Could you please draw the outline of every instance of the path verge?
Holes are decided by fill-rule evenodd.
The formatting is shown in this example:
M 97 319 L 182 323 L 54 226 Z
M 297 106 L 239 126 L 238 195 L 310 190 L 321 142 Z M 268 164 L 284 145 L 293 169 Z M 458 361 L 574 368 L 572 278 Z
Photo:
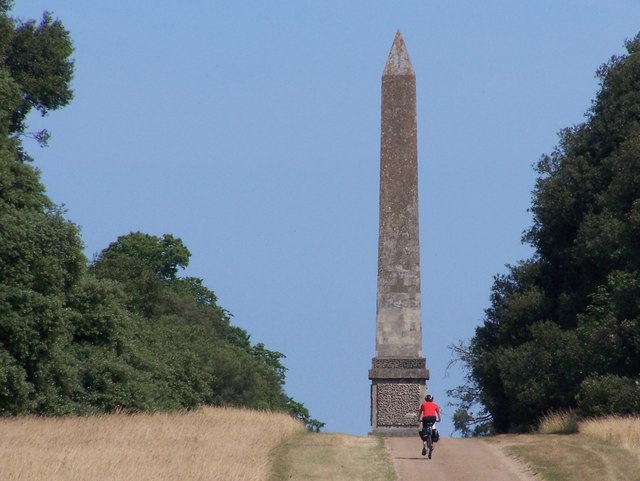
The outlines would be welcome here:
M 381 438 L 373 436 L 360 437 L 342 434 L 321 433 L 321 434 L 307 433 L 293 437 L 273 453 L 270 481 L 294 481 L 317 480 L 348 481 L 395 481 L 396 479 L 391 459 L 384 447 L 384 443 Z
M 595 440 L 580 434 L 572 435 L 529 435 L 497 436 L 487 441 L 491 444 L 495 444 L 504 449 L 508 454 L 529 465 L 532 470 L 544 480 L 553 481 L 600 481 L 604 480 L 625 481 L 638 481 L 640 477 L 640 459 L 631 452 L 599 440 Z

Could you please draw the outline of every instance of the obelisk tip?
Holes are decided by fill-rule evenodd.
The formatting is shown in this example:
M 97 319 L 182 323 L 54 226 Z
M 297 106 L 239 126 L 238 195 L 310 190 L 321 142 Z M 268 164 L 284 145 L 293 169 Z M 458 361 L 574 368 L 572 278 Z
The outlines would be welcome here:
M 411 62 L 409 58 L 408 52 L 401 33 L 399 29 L 398 29 L 395 36 L 383 74 L 383 76 L 392 75 L 415 75 Z

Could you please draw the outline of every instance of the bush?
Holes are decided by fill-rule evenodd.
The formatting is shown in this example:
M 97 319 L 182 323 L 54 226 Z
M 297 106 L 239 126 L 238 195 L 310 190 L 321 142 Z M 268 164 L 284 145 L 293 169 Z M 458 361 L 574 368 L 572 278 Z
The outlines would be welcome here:
M 636 414 L 640 412 L 640 382 L 628 378 L 610 374 L 611 375 L 593 376 L 589 377 L 582 382 L 577 398 L 577 402 L 579 414 L 584 417 L 592 417 L 609 415 L 613 414 L 622 415 Z

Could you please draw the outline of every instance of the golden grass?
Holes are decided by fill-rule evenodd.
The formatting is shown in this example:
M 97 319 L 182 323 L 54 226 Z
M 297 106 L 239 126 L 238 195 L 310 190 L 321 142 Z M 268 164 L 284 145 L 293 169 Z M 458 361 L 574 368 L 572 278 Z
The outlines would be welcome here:
M 5 481 L 113 481 L 206 481 L 262 481 L 268 478 L 271 451 L 293 435 L 304 432 L 304 425 L 285 414 L 221 408 L 204 408 L 193 412 L 125 415 L 121 414 L 104 416 L 51 418 L 23 417 L 0 419 L 0 480 Z
M 579 428 L 580 432 L 592 438 L 604 440 L 611 444 L 622 447 L 640 456 L 640 417 L 626 417 L 611 416 L 607 417 L 589 419 L 579 422 Z
M 560 410 L 547 413 L 540 419 L 538 427 L 538 432 L 542 434 L 572 434 L 578 432 L 578 422 L 575 412 L 568 410 Z

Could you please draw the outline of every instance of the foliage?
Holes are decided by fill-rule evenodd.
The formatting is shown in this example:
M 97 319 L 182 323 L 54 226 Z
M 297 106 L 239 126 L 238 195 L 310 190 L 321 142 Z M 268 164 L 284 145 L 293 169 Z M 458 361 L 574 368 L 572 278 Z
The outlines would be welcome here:
M 175 280 L 178 269 L 186 267 L 191 254 L 181 241 L 170 234 L 166 234 L 161 238 L 142 233 L 136 232 L 121 237 L 100 253 L 94 263 L 98 269 L 102 265 L 112 266 L 123 268 L 132 264 L 136 269 L 140 269 L 164 281 L 171 281 Z M 129 273 L 133 273 L 129 267 Z M 112 276 L 118 276 L 115 272 Z
M 70 85 L 73 75 L 74 64 L 70 58 L 73 48 L 69 35 L 59 20 L 54 19 L 46 12 L 39 23 L 33 21 L 19 22 L 12 18 L 8 14 L 13 2 L 9 0 L 3 0 L 0 4 L 0 89 L 0 97 L 2 105 L 0 109 L 0 135 L 4 144 L 9 136 L 18 136 L 25 133 L 26 117 L 33 108 L 44 116 L 50 111 L 63 107 L 69 103 L 73 95 Z M 14 147 L 21 160 L 30 160 L 14 142 Z M 49 132 L 38 132 L 35 136 L 46 141 Z
M 230 314 L 218 305 L 216 295 L 204 286 L 201 279 L 191 277 L 179 278 L 176 270 L 188 267 L 190 253 L 180 239 L 166 234 L 161 238 L 137 232 L 120 237 L 97 256 L 91 266 L 91 272 L 98 278 L 115 282 L 122 287 L 129 311 L 135 313 L 141 346 L 137 351 L 146 353 L 154 362 L 141 360 L 143 366 L 161 366 L 150 373 L 156 385 L 150 392 L 172 392 L 170 398 L 161 400 L 156 408 L 174 407 L 191 408 L 201 404 L 247 406 L 267 410 L 284 410 L 299 418 L 310 428 L 321 426 L 320 422 L 310 417 L 305 407 L 285 395 L 283 390 L 286 370 L 281 361 L 285 354 L 267 349 L 263 343 L 251 344 L 249 335 L 243 330 L 230 324 Z
M 17 25 L 10 40 L 3 49 L 6 56 L 5 65 L 11 73 L 13 80 L 17 82 L 23 94 L 21 105 L 12 115 L 11 131 L 19 133 L 23 131 L 26 116 L 33 107 L 44 116 L 50 111 L 67 105 L 73 96 L 70 87 L 73 71 L 73 63 L 69 58 L 73 50 L 68 33 L 59 21 L 54 21 L 49 13 L 44 13 L 41 23 L 30 21 Z
M 66 293 L 78 283 L 86 268 L 77 227 L 64 219 L 63 212 L 46 197 L 37 171 L 24 162 L 30 158 L 22 151 L 19 135 L 24 132 L 26 114 L 34 108 L 43 114 L 65 105 L 71 98 L 70 82 L 74 66 L 69 59 L 72 49 L 67 33 L 60 23 L 45 14 L 40 24 L 33 22 L 20 23 L 7 16 L 12 2 L 5 1 L 0 4 L 0 187 L 0 361 L 2 368 L 0 379 L 0 414 L 30 412 L 57 413 L 69 412 L 73 407 L 69 400 L 78 389 L 74 355 L 68 348 L 71 340 L 69 313 L 66 308 Z
M 69 35 L 60 22 L 45 12 L 40 23 L 18 21 L 10 17 L 11 0 L 0 1 L 0 415 L 34 413 L 47 415 L 191 409 L 203 405 L 245 406 L 264 410 L 288 412 L 302 420 L 311 429 L 318 430 L 323 424 L 310 417 L 305 407 L 284 394 L 286 368 L 281 362 L 285 354 L 267 349 L 263 343 L 251 344 L 248 332 L 230 324 L 231 314 L 219 305 L 216 295 L 199 278 L 178 276 L 179 270 L 187 267 L 191 253 L 181 240 L 168 233 L 160 237 L 135 231 L 120 237 L 88 263 L 84 255 L 79 230 L 46 195 L 37 170 L 27 162 L 32 159 L 22 149 L 22 138 L 29 135 L 45 145 L 49 132 L 27 132 L 27 114 L 34 109 L 44 115 L 67 104 L 73 98 L 70 86 L 73 72 L 72 47 Z
M 583 417 L 590 417 L 612 415 L 631 415 L 640 412 L 640 383 L 636 380 L 612 374 L 602 375 L 603 376 L 593 375 L 585 379 L 581 384 L 577 398 L 578 410 Z
M 303 422 L 308 431 L 318 433 L 324 427 L 325 423 L 311 417 L 309 411 L 303 404 L 296 401 L 290 397 L 287 400 L 287 404 L 286 411 L 297 419 Z
M 488 411 L 479 401 L 481 390 L 474 377 L 467 371 L 465 378 L 466 383 L 453 389 L 447 391 L 448 396 L 457 400 L 457 408 L 453 416 L 454 429 L 462 434 L 463 437 L 480 436 L 491 434 L 493 430 L 491 422 L 491 417 Z M 469 346 L 462 343 L 449 346 L 454 356 L 450 362 L 448 368 L 457 363 L 461 363 L 465 365 L 470 365 L 473 361 L 474 354 L 471 350 Z
M 485 407 L 497 432 L 531 429 L 542 412 L 580 407 L 583 414 L 589 402 L 601 407 L 599 393 L 606 392 L 610 395 L 617 385 L 624 393 L 622 378 L 634 383 L 640 374 L 640 39 L 639 35 L 626 43 L 627 55 L 613 57 L 597 71 L 600 89 L 583 123 L 560 131 L 558 145 L 552 153 L 541 158 L 536 167 L 538 175 L 532 199 L 533 224 L 522 238 L 536 250 L 533 257 L 516 265 L 509 265 L 507 274 L 495 277 L 491 295 L 491 304 L 470 343 L 467 356 L 462 356 L 474 388 L 457 392 L 462 408 L 469 404 L 468 395 Z M 609 412 L 638 412 L 639 407 L 611 396 L 607 405 Z M 462 425 L 477 419 L 473 416 L 469 419 L 459 418 Z

